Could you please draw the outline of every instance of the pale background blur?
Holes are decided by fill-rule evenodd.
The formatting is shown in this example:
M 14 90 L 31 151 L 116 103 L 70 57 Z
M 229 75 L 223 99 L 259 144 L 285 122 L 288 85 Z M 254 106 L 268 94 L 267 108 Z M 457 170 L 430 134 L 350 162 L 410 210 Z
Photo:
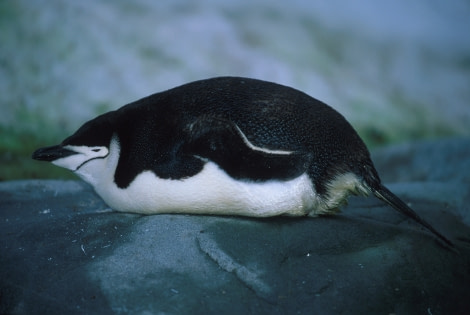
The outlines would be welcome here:
M 266 0 L 221 1 L 201 0 L 196 1 L 152 0 L 124 1 L 0 0 L 0 180 L 22 178 L 65 177 L 59 169 L 30 159 L 31 152 L 37 147 L 56 144 L 89 119 L 147 95 L 195 80 L 224 75 L 247 76 L 276 82 L 297 88 L 331 105 L 348 119 L 370 146 L 420 139 L 470 135 L 470 0 L 440 1 L 435 0 L 357 1 L 319 1 L 297 0 L 275 2 Z

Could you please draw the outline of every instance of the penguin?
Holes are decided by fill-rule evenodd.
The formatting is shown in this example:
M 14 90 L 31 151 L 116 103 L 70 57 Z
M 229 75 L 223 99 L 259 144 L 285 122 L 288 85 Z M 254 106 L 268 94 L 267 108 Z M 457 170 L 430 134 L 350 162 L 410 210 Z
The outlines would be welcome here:
M 218 77 L 185 84 L 169 90 L 151 95 L 99 116 L 85 123 L 74 133 L 58 145 L 37 149 L 31 157 L 36 160 L 47 161 L 70 170 L 92 186 L 100 197 L 114 210 L 144 214 L 177 213 L 227 215 L 266 217 L 281 215 L 296 216 L 317 216 L 337 213 L 350 195 L 374 195 L 395 209 L 425 227 L 448 245 L 454 245 L 382 184 L 365 144 L 344 117 L 330 106 L 294 88 L 260 80 L 238 77 Z

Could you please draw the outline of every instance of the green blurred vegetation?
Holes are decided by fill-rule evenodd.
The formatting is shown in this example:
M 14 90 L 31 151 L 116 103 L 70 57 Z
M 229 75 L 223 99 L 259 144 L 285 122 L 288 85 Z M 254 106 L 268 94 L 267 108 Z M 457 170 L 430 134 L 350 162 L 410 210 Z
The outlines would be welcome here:
M 54 132 L 48 132 L 42 133 L 23 130 L 19 130 L 0 126 L 0 181 L 20 179 L 50 178 L 61 179 L 76 179 L 77 177 L 71 172 L 47 162 L 36 161 L 31 158 L 32 153 L 37 149 L 41 147 L 57 144 L 63 140 L 59 134 L 59 129 Z

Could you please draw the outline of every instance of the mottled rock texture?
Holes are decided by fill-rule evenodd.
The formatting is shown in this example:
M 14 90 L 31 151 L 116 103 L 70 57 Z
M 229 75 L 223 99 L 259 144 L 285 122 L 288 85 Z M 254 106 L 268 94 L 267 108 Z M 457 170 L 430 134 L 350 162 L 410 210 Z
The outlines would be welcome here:
M 172 215 L 146 216 L 112 212 L 85 183 L 78 181 L 17 181 L 0 183 L 0 313 L 33 314 L 96 314 L 119 313 L 148 314 L 339 314 L 462 314 L 470 308 L 470 141 L 464 138 L 393 146 L 374 152 L 373 157 L 380 174 L 388 187 L 407 202 L 424 218 L 456 244 L 456 249 L 450 250 L 424 229 L 374 198 L 351 198 L 349 205 L 338 216 L 315 218 L 291 218 L 281 217 L 262 219 L 235 217 Z

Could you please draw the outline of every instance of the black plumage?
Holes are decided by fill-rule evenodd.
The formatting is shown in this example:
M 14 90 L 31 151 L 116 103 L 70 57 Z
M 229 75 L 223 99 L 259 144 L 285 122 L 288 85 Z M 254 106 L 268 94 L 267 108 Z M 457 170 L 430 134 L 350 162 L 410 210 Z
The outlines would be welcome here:
M 355 174 L 363 186 L 396 209 L 417 221 L 447 243 L 452 244 L 391 192 L 383 186 L 370 158 L 370 154 L 362 140 L 343 116 L 326 104 L 296 89 L 260 80 L 236 77 L 221 77 L 189 83 L 160 93 L 154 94 L 102 115 L 86 123 L 75 133 L 63 141 L 59 147 L 74 146 L 109 146 L 112 138 L 116 138 L 120 146 L 119 159 L 113 180 L 119 188 L 127 188 L 142 171 L 152 171 L 158 178 L 178 180 L 199 174 L 208 160 L 214 162 L 235 180 L 260 182 L 275 180 L 286 181 L 307 173 L 317 194 L 326 200 L 330 197 L 329 184 L 340 175 L 348 173 Z M 52 161 L 54 155 L 51 150 L 44 149 L 36 151 L 33 158 Z

